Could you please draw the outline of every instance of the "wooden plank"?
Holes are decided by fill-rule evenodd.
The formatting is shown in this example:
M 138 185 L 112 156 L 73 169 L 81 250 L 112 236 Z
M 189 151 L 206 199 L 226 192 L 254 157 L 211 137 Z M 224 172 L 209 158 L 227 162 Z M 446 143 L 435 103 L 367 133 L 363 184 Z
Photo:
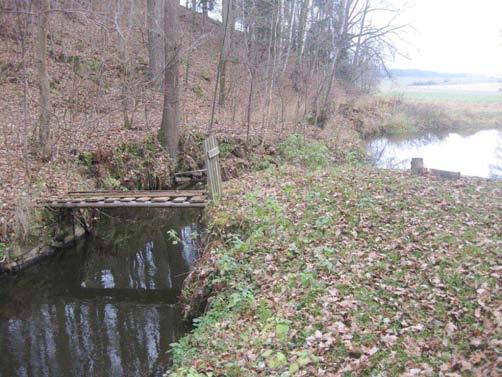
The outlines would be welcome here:
M 184 171 L 175 173 L 175 176 L 184 175 L 198 175 L 207 172 L 207 169 L 198 169 L 200 170 Z
M 89 197 L 84 199 L 86 200 L 84 201 L 89 202 L 95 202 L 104 201 L 105 197 Z
M 207 191 L 201 190 L 153 190 L 151 191 L 145 190 L 141 191 L 112 191 L 108 192 L 104 191 L 76 192 L 69 192 L 67 197 L 74 198 L 84 198 L 89 197 L 100 196 L 108 198 L 142 197 L 148 196 L 149 197 L 167 197 L 188 196 L 205 195 Z
M 137 202 L 133 201 L 129 202 L 123 202 L 117 201 L 112 203 L 98 202 L 84 202 L 72 203 L 74 202 L 59 203 L 53 204 L 55 205 L 45 204 L 53 208 L 204 208 L 206 205 L 206 203 L 192 203 L 188 201 L 185 201 L 181 203 L 175 203 L 174 201 L 170 201 L 162 203 L 146 202 Z
M 169 197 L 155 197 L 150 200 L 154 203 L 164 203 L 170 201 L 171 198 Z
M 150 197 L 139 197 L 141 198 L 136 198 L 136 200 L 134 201 L 139 202 L 147 202 L 152 200 L 152 198 Z
M 461 178 L 461 173 L 459 172 L 455 172 L 442 170 L 436 169 L 431 169 L 429 170 L 431 175 L 434 176 L 446 179 L 457 180 Z
M 126 198 L 122 198 L 121 197 L 120 202 L 125 203 L 129 203 L 134 201 L 136 199 L 133 197 L 128 197 L 130 198 L 124 197 Z
M 191 204 L 192 203 L 202 203 L 206 202 L 206 198 L 202 196 L 195 196 L 190 199 Z
M 177 203 L 182 203 L 187 201 L 187 197 L 177 197 L 173 199 L 172 202 Z

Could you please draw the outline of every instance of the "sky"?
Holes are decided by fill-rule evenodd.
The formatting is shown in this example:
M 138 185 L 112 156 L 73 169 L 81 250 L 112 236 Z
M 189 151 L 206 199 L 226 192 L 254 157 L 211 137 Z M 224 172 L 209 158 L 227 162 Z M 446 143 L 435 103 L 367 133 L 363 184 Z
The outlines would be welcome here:
M 396 22 L 410 25 L 407 31 L 402 33 L 397 43 L 398 47 L 409 59 L 399 56 L 393 61 L 389 61 L 389 67 L 394 68 L 412 68 L 445 72 L 460 73 L 471 73 L 493 75 L 502 75 L 502 0 L 389 0 L 403 12 Z

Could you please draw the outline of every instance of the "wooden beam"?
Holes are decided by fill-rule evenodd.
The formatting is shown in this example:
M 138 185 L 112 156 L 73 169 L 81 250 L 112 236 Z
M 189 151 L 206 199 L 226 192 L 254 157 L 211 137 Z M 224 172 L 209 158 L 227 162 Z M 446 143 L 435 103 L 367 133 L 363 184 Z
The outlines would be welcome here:
M 176 203 L 172 201 L 164 202 L 135 202 L 137 201 L 128 202 L 116 201 L 111 203 L 109 202 L 87 202 L 83 201 L 81 202 L 71 202 L 61 203 L 59 202 L 45 203 L 45 207 L 56 208 L 204 208 L 207 203 L 205 202 L 201 203 L 185 201 L 180 203 Z
M 141 191 L 100 191 L 78 192 L 69 192 L 68 196 L 72 198 L 85 197 L 99 197 L 99 196 L 108 198 L 117 197 L 121 198 L 130 197 L 169 197 L 190 196 L 188 197 L 206 195 L 206 191 L 198 190 L 168 190 L 164 191 L 160 190 L 156 190 L 152 191 L 143 190 Z

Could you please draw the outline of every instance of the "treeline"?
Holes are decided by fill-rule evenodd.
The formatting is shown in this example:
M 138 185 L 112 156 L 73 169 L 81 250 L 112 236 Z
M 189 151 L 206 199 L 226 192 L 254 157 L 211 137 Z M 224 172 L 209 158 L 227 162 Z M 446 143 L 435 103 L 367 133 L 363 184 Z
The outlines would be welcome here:
M 255 120 L 256 102 L 260 103 L 260 126 L 263 131 L 278 118 L 272 115 L 280 105 L 284 114 L 284 99 L 295 95 L 298 117 L 308 118 L 313 125 L 322 126 L 329 120 L 336 108 L 335 86 L 340 85 L 363 92 L 371 91 L 385 67 L 387 57 L 396 53 L 392 40 L 401 27 L 394 22 L 400 11 L 386 7 L 384 1 L 374 0 L 224 0 L 220 3 L 203 0 L 188 0 L 183 5 L 193 12 L 194 25 L 200 28 L 200 39 L 188 41 L 181 39 L 180 16 L 181 7 L 177 0 L 149 0 L 145 1 L 125 0 L 2 0 L 0 33 L 16 39 L 20 50 L 19 65 L 25 65 L 28 49 L 33 47 L 38 89 L 38 116 L 34 133 L 40 157 L 44 160 L 51 159 L 51 91 L 47 60 L 51 53 L 49 26 L 52 18 L 56 15 L 87 22 L 89 33 L 104 30 L 95 38 L 114 38 L 119 65 L 121 109 L 124 127 L 129 128 L 133 126 L 137 102 L 133 94 L 147 87 L 163 90 L 164 100 L 159 139 L 174 159 L 177 153 L 180 112 L 180 72 L 182 67 L 187 81 L 193 51 L 200 47 L 209 29 L 208 24 L 217 24 L 219 48 L 213 52 L 219 57 L 217 67 L 206 67 L 217 72 L 211 99 L 211 114 L 208 118 L 207 133 L 213 132 L 216 111 L 234 106 L 237 97 L 244 110 L 248 139 L 251 127 Z M 135 47 L 141 37 L 148 51 L 146 80 L 141 81 L 135 63 Z M 247 80 L 238 83 L 232 82 L 232 77 L 243 77 Z M 239 71 L 240 75 L 229 75 L 231 69 Z M 202 16 L 202 24 L 195 21 Z

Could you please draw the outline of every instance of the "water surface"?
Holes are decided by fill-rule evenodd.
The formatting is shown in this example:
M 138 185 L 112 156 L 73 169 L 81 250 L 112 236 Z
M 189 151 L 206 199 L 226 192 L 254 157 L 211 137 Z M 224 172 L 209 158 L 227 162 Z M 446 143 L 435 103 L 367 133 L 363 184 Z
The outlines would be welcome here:
M 197 236 L 200 232 L 200 211 L 187 209 L 171 211 L 136 209 L 107 211 L 96 229 L 96 235 L 46 261 L 23 272 L 18 277 L 0 279 L 0 376 L 142 376 L 161 375 L 169 361 L 169 344 L 177 340 L 188 328 L 179 315 L 177 300 L 182 283 L 197 255 Z M 175 245 L 173 235 L 173 229 L 180 239 Z
M 480 131 L 467 135 L 456 133 L 451 133 L 439 136 L 430 134 L 408 138 L 379 138 L 371 141 L 367 146 L 368 152 L 374 164 L 379 167 L 390 168 L 409 169 L 412 157 L 422 157 L 426 167 L 457 172 L 461 172 L 462 175 L 490 178 L 502 178 L 502 131 L 493 129 Z

